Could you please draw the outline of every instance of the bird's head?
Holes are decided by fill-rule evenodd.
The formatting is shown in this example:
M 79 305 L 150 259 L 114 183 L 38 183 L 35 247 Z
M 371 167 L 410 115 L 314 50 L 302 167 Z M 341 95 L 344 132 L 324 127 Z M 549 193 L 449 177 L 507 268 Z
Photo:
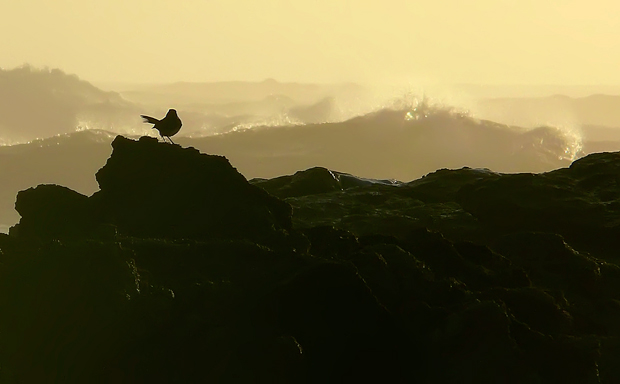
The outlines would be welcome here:
M 169 109 L 169 111 L 168 111 L 166 116 L 177 116 L 177 111 L 174 109 Z

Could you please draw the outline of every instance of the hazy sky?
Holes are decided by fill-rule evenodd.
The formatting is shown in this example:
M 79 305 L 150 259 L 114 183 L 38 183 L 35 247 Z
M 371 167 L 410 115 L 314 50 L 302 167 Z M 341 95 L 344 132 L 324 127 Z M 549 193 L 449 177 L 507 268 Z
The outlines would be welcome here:
M 11 68 L 25 63 L 59 68 L 92 81 L 150 82 L 240 80 L 260 80 L 270 77 L 285 81 L 361 81 L 365 82 L 420 81 L 452 83 L 529 84 L 620 84 L 620 2 L 615 0 L 342 0 L 81 0 L 0 0 L 3 18 L 0 27 L 0 67 Z

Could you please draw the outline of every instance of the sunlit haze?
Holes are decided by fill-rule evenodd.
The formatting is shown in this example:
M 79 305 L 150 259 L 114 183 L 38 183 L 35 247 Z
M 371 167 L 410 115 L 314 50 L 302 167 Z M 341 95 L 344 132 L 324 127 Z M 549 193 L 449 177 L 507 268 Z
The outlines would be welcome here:
M 11 68 L 25 63 L 62 69 L 94 82 L 156 83 L 181 81 L 260 80 L 273 77 L 280 81 L 323 82 L 353 81 L 370 83 L 408 81 L 438 83 L 513 84 L 620 84 L 620 25 L 617 21 L 620 3 L 615 1 L 491 0 L 460 1 L 456 0 L 411 1 L 405 0 L 328 0 L 217 0 L 203 1 L 181 0 L 154 0 L 58 1 L 28 0 L 9 3 L 5 0 L 0 33 L 4 37 L 0 51 L 0 67 Z

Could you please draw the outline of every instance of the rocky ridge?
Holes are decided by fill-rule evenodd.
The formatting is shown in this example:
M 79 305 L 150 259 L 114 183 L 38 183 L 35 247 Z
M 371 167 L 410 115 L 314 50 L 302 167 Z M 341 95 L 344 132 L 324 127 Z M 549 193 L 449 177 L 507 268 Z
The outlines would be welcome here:
M 308 382 L 463 382 L 614 383 L 620 375 L 620 270 L 618 258 L 620 153 L 590 154 L 567 168 L 541 174 L 501 174 L 481 169 L 440 170 L 410 183 L 364 179 L 318 167 L 274 179 L 246 181 L 224 158 L 144 138 L 136 142 L 119 136 L 114 140 L 112 156 L 96 176 L 101 190 L 89 197 L 59 186 L 43 185 L 19 193 L 15 207 L 23 218 L 9 235 L 0 235 L 0 307 L 5 315 L 0 316 L 0 373 L 3 382 Z

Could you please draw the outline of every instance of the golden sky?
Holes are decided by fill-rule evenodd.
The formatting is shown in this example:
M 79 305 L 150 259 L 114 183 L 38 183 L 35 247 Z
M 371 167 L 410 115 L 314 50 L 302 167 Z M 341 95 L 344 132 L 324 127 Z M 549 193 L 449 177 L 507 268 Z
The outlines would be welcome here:
M 149 82 L 242 80 L 260 80 L 271 77 L 281 81 L 326 82 L 352 81 L 365 82 L 387 82 L 410 81 L 450 83 L 521 84 L 620 84 L 620 2 L 615 0 L 350 0 L 22 0 L 18 1 L 0 0 L 3 18 L 0 24 L 0 67 L 10 68 L 26 63 L 38 66 L 56 67 L 90 81 Z

